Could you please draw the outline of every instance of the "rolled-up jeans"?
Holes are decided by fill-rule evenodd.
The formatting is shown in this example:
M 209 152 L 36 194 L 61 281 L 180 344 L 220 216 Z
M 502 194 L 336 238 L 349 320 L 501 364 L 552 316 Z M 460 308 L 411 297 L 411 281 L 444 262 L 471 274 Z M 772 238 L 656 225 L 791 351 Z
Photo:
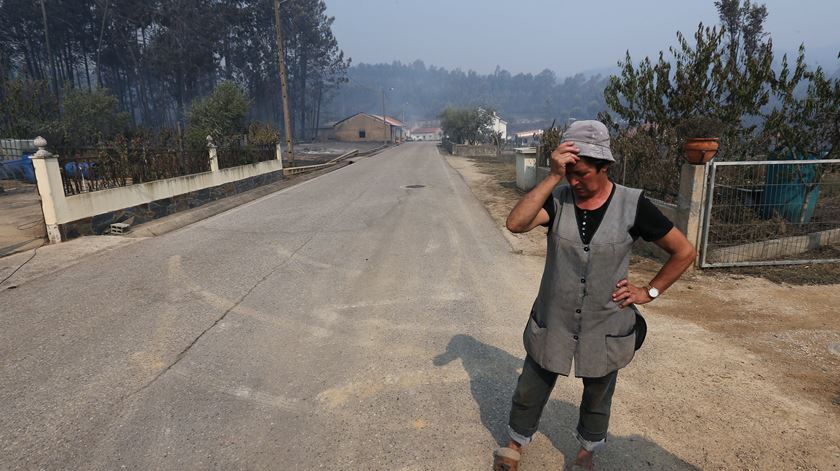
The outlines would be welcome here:
M 522 373 L 519 377 L 513 397 L 509 421 L 509 430 L 511 438 L 522 445 L 528 444 L 537 430 L 541 415 L 555 384 L 558 374 L 544 369 L 529 356 L 525 357 Z M 589 451 L 594 451 L 606 442 L 612 397 L 615 390 L 617 370 L 602 377 L 596 378 L 582 378 L 584 389 L 579 409 L 579 418 L 575 435 L 582 447 Z

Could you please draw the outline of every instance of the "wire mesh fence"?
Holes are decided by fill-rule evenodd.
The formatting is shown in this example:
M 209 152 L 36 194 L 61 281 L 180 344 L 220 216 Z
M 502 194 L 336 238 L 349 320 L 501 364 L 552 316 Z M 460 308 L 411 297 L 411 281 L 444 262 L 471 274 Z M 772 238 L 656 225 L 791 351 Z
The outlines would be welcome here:
M 642 160 L 632 158 L 624 154 L 614 153 L 615 162 L 609 167 L 609 175 L 612 180 L 626 186 L 644 190 L 647 196 L 669 203 L 676 203 L 678 199 L 681 161 L 670 159 L 661 159 L 653 157 Z
M 704 218 L 701 266 L 708 267 L 840 262 L 840 160 L 786 160 L 782 161 L 714 162 L 709 166 L 709 184 Z

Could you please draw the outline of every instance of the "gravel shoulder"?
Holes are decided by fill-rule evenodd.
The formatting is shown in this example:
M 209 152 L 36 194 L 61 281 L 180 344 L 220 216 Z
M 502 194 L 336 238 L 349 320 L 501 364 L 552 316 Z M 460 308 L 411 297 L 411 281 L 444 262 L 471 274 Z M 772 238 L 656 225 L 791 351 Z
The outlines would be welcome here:
M 649 339 L 629 368 L 622 370 L 620 391 L 616 397 L 612 430 L 616 435 L 639 434 L 700 469 L 840 469 L 840 325 L 835 318 L 840 301 L 840 285 L 832 278 L 837 266 L 788 268 L 788 273 L 768 269 L 766 278 L 753 271 L 695 271 L 686 275 L 660 299 L 643 307 L 650 328 Z M 515 187 L 515 168 L 511 157 L 475 159 L 445 155 L 447 162 L 459 172 L 477 198 L 482 202 L 510 244 L 513 252 L 529 257 L 545 257 L 545 231 L 540 229 L 527 234 L 511 234 L 503 228 L 507 213 L 523 193 Z M 630 278 L 642 283 L 652 277 L 660 263 L 642 256 L 634 256 Z

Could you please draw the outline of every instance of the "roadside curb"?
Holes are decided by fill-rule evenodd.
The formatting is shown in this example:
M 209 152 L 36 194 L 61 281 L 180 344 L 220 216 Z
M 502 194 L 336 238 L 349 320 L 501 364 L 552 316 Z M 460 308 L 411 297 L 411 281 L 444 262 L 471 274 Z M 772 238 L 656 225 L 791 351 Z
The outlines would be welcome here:
M 212 202 L 201 206 L 147 222 L 134 227 L 124 236 L 131 238 L 141 238 L 159 236 L 233 209 L 247 203 L 269 196 L 274 193 L 297 185 L 350 165 L 352 161 L 345 160 L 337 163 L 330 167 L 294 176 L 235 195 Z

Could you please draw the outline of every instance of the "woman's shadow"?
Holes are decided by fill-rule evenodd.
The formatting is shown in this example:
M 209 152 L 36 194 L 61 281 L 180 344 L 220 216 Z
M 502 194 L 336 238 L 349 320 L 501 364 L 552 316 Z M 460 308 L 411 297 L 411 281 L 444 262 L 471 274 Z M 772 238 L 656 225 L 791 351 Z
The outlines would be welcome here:
M 445 351 L 434 358 L 434 365 L 443 366 L 459 358 L 469 376 L 471 393 L 479 408 L 482 423 L 500 446 L 506 444 L 508 439 L 507 424 L 512 396 L 523 360 L 493 346 L 485 344 L 468 335 L 459 334 L 452 337 Z M 597 457 L 604 469 L 642 469 L 699 470 L 696 466 L 687 463 L 642 436 L 621 437 L 608 435 L 608 448 Z M 568 465 L 580 446 L 572 434 L 578 419 L 578 405 L 550 398 L 545 408 L 538 428 L 566 458 Z M 580 381 L 575 378 L 564 378 L 560 376 L 557 381 Z M 616 392 L 620 394 L 620 382 Z

